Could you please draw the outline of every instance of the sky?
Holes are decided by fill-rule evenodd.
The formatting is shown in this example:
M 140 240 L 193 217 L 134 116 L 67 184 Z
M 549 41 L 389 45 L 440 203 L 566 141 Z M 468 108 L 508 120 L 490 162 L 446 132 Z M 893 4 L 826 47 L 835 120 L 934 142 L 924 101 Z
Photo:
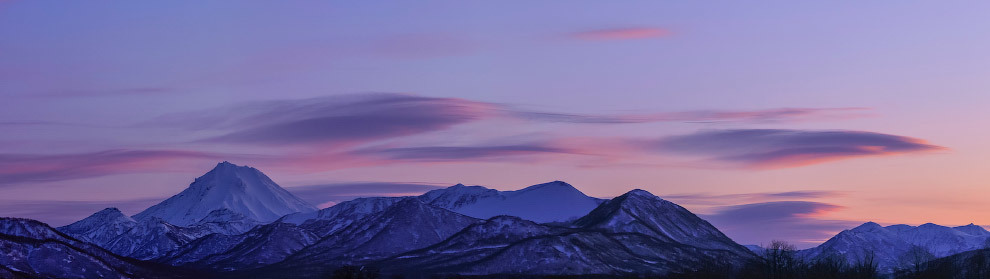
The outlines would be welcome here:
M 741 244 L 762 244 L 778 238 L 806 248 L 866 221 L 890 224 L 990 225 L 989 173 L 990 65 L 990 3 L 969 1 L 749 2 L 453 1 L 378 2 L 210 1 L 118 2 L 9 1 L 0 1 L 0 187 L 0 215 L 33 218 L 61 226 L 112 205 L 131 215 L 176 193 L 221 160 L 259 168 L 285 188 L 322 207 L 359 196 L 412 195 L 458 183 L 510 190 L 555 180 L 566 181 L 590 196 L 609 198 L 639 188 L 679 204 L 705 218 Z

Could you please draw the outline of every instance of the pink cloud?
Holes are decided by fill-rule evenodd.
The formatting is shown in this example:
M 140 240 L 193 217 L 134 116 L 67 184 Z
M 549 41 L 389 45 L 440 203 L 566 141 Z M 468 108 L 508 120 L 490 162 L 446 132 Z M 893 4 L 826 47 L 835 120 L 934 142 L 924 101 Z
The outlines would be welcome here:
M 703 217 L 710 222 L 734 240 L 743 244 L 756 244 L 767 243 L 775 239 L 785 239 L 792 240 L 801 248 L 811 247 L 820 243 L 837 232 L 860 223 L 859 221 L 833 220 L 822 218 L 833 212 L 844 209 L 844 206 L 826 203 L 803 201 L 778 201 L 770 202 L 735 205 L 722 207 L 715 213 Z
M 642 39 L 666 37 L 672 34 L 670 30 L 661 28 L 643 27 L 635 27 L 631 28 L 623 28 L 603 29 L 580 32 L 571 34 L 571 37 L 576 39 L 593 41 L 614 40 L 621 40 Z

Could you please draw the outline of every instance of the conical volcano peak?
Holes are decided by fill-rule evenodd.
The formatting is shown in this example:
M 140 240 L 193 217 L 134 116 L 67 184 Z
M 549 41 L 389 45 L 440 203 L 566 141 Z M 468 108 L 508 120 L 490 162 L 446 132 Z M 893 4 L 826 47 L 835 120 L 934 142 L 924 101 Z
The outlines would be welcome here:
M 316 208 L 283 189 L 262 172 L 252 167 L 240 166 L 224 161 L 205 174 L 196 179 L 189 187 L 178 194 L 134 216 L 137 219 L 142 220 L 151 217 L 158 217 L 169 223 L 184 226 L 193 224 L 207 216 L 215 210 L 226 209 L 255 221 L 268 222 L 290 213 L 315 211 Z
M 201 177 L 209 176 L 210 174 L 231 173 L 235 172 L 239 169 L 254 169 L 248 166 L 241 166 L 231 163 L 228 161 L 218 162 L 215 167 Z
M 224 161 L 217 164 L 213 169 L 194 180 L 190 187 L 217 186 L 230 186 L 243 187 L 243 180 L 266 180 L 271 181 L 268 177 L 255 168 L 247 166 L 241 166 Z
M 244 171 L 251 170 L 249 171 L 259 172 L 256 168 L 250 166 L 244 165 L 239 165 L 231 163 L 228 161 L 224 161 L 219 163 L 215 166 L 211 172 L 217 171 L 221 172 L 228 171 Z

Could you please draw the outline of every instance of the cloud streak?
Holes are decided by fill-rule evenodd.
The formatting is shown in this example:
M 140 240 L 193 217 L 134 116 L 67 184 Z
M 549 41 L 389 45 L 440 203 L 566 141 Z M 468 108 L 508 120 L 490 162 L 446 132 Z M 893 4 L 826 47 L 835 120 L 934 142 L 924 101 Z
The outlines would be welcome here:
M 843 209 L 842 206 L 826 203 L 803 201 L 778 201 L 772 202 L 746 204 L 722 207 L 714 214 L 707 215 L 703 217 L 736 241 L 743 244 L 765 244 L 775 239 L 784 240 L 797 240 L 795 244 L 802 248 L 807 248 L 823 241 L 837 232 L 862 222 L 819 219 L 826 214 Z
M 211 143 L 235 143 L 265 145 L 310 144 L 346 144 L 367 142 L 442 130 L 458 124 L 469 122 L 486 117 L 492 110 L 490 104 L 454 98 L 435 98 L 396 94 L 368 94 L 358 96 L 328 97 L 299 100 L 258 102 L 233 108 L 230 115 L 209 114 L 187 119 L 183 125 L 205 121 L 214 120 L 213 125 L 190 125 L 196 128 L 230 130 L 224 134 L 204 140 Z
M 375 94 L 344 95 L 294 100 L 277 100 L 246 103 L 223 108 L 165 116 L 149 124 L 211 132 L 216 134 L 198 141 L 208 143 L 227 143 L 272 146 L 305 144 L 323 147 L 334 146 L 337 150 L 342 146 L 368 143 L 444 130 L 457 125 L 493 118 L 516 119 L 538 122 L 588 124 L 617 124 L 667 122 L 702 122 L 725 121 L 768 122 L 801 121 L 841 117 L 858 117 L 864 108 L 785 108 L 747 111 L 721 111 L 717 110 L 640 114 L 622 114 L 606 115 L 559 113 L 523 110 L 510 105 L 453 98 L 426 97 L 406 94 L 374 93 Z
M 617 124 L 677 121 L 743 121 L 752 122 L 805 120 L 829 117 L 848 117 L 865 109 L 858 108 L 789 108 L 747 111 L 698 111 L 640 114 L 595 115 L 591 114 L 569 114 L 522 110 L 510 105 L 451 98 L 426 97 L 404 94 L 377 93 L 335 96 L 295 100 L 280 100 L 249 102 L 216 109 L 170 115 L 140 125 L 196 131 L 196 143 L 232 147 L 239 145 L 274 147 L 307 147 L 285 153 L 271 152 L 266 157 L 223 154 L 186 150 L 145 150 L 121 149 L 69 154 L 0 154 L 0 185 L 57 181 L 154 170 L 176 160 L 237 160 L 246 159 L 272 168 L 289 167 L 311 171 L 411 162 L 446 162 L 532 159 L 564 154 L 590 155 L 619 160 L 644 149 L 711 156 L 720 161 L 738 162 L 759 167 L 777 167 L 849 157 L 913 152 L 937 148 L 909 138 L 862 132 L 805 132 L 785 130 L 736 130 L 708 132 L 664 139 L 647 145 L 620 140 L 613 144 L 596 139 L 589 142 L 564 138 L 543 142 L 534 142 L 469 145 L 445 145 L 441 137 L 436 145 L 410 146 L 399 138 L 446 130 L 454 126 L 492 118 L 519 119 L 540 123 Z M 5 122 L 0 125 L 57 125 L 49 122 Z
M 803 190 L 799 191 L 775 192 L 731 194 L 712 194 L 702 193 L 682 194 L 666 195 L 663 197 L 681 204 L 710 205 L 721 205 L 745 202 L 761 202 L 778 200 L 797 199 L 811 199 L 830 198 L 844 196 L 846 192 L 834 191 L 812 190 Z
M 703 156 L 715 161 L 731 163 L 758 168 L 781 168 L 802 166 L 850 158 L 901 154 L 940 150 L 946 148 L 930 144 L 920 139 L 894 135 L 861 131 L 827 131 L 805 130 L 757 129 L 741 129 L 737 130 L 721 130 L 703 131 L 688 135 L 668 137 L 646 145 L 667 152 Z
M 67 154 L 46 155 L 30 154 L 0 154 L 0 185 L 33 182 L 44 182 L 96 177 L 114 174 L 129 173 L 155 169 L 166 165 L 174 161 L 188 159 L 211 159 L 215 160 L 226 157 L 216 154 L 192 151 L 168 150 L 134 150 L 121 149 L 96 152 Z
M 673 34 L 669 29 L 650 27 L 628 27 L 626 28 L 616 28 L 592 30 L 569 34 L 571 38 L 580 40 L 593 41 L 624 40 L 645 39 L 667 37 Z
M 596 124 L 617 124 L 663 122 L 713 122 L 730 121 L 763 122 L 806 121 L 815 120 L 852 118 L 865 116 L 869 108 L 778 108 L 772 109 L 741 111 L 707 110 L 661 113 L 639 114 L 600 115 L 559 113 L 530 111 L 513 111 L 512 114 L 525 119 L 552 122 Z
M 106 89 L 100 90 L 96 89 L 90 90 L 71 89 L 61 90 L 55 90 L 36 94 L 32 94 L 33 96 L 44 97 L 54 97 L 58 98 L 65 97 L 97 97 L 106 96 L 110 97 L 133 96 L 163 95 L 176 92 L 176 88 L 166 87 L 133 87 L 129 88 Z
M 519 144 L 513 145 L 471 146 L 435 146 L 370 149 L 362 151 L 362 153 L 383 156 L 390 159 L 399 160 L 434 161 L 454 161 L 488 159 L 493 159 L 531 155 L 544 155 L 556 153 L 563 154 L 571 154 L 576 153 L 576 151 L 560 147 L 542 144 Z

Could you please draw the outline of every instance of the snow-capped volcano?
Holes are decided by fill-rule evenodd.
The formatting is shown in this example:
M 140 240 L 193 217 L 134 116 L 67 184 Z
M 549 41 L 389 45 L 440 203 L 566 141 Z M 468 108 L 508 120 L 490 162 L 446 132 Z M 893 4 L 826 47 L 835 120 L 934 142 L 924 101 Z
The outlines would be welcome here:
M 500 215 L 507 215 L 520 217 L 524 219 L 539 222 L 555 222 L 573 220 L 588 213 L 600 204 L 602 200 L 588 196 L 567 183 L 560 181 L 546 183 L 530 186 L 523 189 L 512 191 L 499 191 L 479 186 L 465 186 L 460 184 L 443 189 L 433 190 L 418 197 L 424 202 L 472 217 L 485 219 Z
M 242 215 L 247 218 L 262 222 L 271 222 L 289 213 L 316 211 L 315 207 L 298 198 L 279 186 L 259 170 L 245 166 L 239 166 L 226 162 L 222 162 L 209 172 L 198 178 L 186 189 L 176 195 L 133 216 L 140 221 L 152 218 L 159 218 L 171 224 L 182 226 L 187 226 L 195 224 L 215 210 L 226 209 Z

